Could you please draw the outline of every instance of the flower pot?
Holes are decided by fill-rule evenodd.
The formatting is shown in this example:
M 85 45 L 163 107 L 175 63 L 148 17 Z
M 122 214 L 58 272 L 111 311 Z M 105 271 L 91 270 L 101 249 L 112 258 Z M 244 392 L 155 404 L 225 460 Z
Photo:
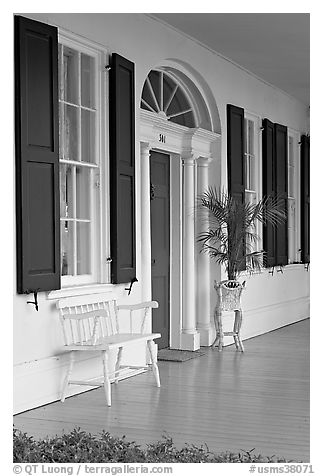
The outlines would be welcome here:
M 245 281 L 242 285 L 239 281 L 233 280 L 225 280 L 220 282 L 215 281 L 214 286 L 217 292 L 218 298 L 217 309 L 223 311 L 232 311 L 241 309 L 241 294 L 245 287 Z

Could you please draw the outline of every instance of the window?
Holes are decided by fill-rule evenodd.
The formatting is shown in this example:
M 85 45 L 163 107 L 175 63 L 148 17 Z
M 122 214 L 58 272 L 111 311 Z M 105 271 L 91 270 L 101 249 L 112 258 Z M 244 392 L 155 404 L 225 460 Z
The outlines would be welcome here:
M 185 93 L 184 89 L 172 78 L 163 71 L 151 70 L 145 82 L 142 94 L 141 105 L 143 109 L 163 115 L 169 121 L 188 127 L 196 127 L 196 120 L 194 116 L 193 109 L 188 98 Z
M 63 286 L 97 283 L 128 283 L 136 277 L 135 162 L 135 88 L 134 63 L 116 53 L 111 54 L 111 70 L 107 79 L 106 50 L 98 45 L 69 33 L 58 32 L 56 27 L 15 15 L 15 101 L 16 149 L 17 290 L 18 294 L 58 290 Z M 106 92 L 109 84 L 109 128 L 106 119 Z M 26 83 L 33 86 L 26 89 Z M 108 142 L 110 146 L 109 155 L 107 149 Z
M 102 180 L 102 169 L 100 155 L 100 139 L 101 106 L 99 68 L 100 53 L 61 36 L 59 47 L 59 136 L 60 182 L 61 272 L 63 285 L 97 282 L 100 280 L 100 211 L 102 206 L 100 198 L 100 184 Z
M 296 211 L 295 188 L 295 165 L 294 142 L 292 136 L 288 136 L 288 246 L 288 262 L 291 263 L 295 261 L 296 247 Z
M 250 115 L 245 112 L 244 125 L 244 175 L 245 197 L 245 203 L 256 204 L 260 197 L 259 182 L 258 176 L 259 174 L 259 140 L 257 131 L 258 117 Z M 258 241 L 252 245 L 254 251 L 262 249 L 260 241 Z M 260 236 L 260 228 L 259 223 L 256 223 L 256 233 Z
M 256 167 L 255 144 L 255 124 L 253 120 L 245 118 L 244 121 L 244 131 L 245 135 L 244 142 L 244 151 L 245 165 L 244 169 L 245 173 L 245 198 L 246 202 L 251 203 L 256 203 L 257 195 L 256 188 Z
M 299 173 L 299 135 L 289 130 L 288 139 L 288 263 L 300 262 L 300 238 L 299 234 L 300 226 L 300 205 L 299 201 L 300 194 L 298 181 Z

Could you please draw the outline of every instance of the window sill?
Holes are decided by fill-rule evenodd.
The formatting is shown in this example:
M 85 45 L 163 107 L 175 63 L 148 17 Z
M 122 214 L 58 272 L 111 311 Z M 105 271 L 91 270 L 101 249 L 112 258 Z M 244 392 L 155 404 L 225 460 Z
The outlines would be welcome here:
M 54 290 L 47 293 L 47 299 L 50 300 L 58 299 L 67 297 L 82 296 L 80 295 L 95 294 L 108 293 L 114 291 L 117 285 L 109 283 L 105 284 L 99 283 L 101 284 L 96 284 L 77 286 L 71 286 L 63 288 L 58 290 Z

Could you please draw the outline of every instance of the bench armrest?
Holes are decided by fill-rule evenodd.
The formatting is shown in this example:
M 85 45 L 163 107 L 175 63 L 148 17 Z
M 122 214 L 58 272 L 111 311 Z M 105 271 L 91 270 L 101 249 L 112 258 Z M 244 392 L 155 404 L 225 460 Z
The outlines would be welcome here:
M 117 306 L 117 310 L 126 310 L 130 311 L 130 324 L 131 334 L 132 332 L 132 321 L 133 311 L 144 309 L 143 317 L 142 318 L 140 331 L 142 335 L 144 332 L 145 326 L 149 311 L 149 309 L 154 308 L 158 308 L 159 305 L 157 301 L 146 301 L 148 302 L 143 302 L 138 304 L 128 305 L 121 305 Z

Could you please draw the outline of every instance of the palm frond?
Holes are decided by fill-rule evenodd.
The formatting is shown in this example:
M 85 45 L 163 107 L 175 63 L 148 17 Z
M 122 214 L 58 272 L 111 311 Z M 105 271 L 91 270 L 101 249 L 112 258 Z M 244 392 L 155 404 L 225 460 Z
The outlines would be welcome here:
M 197 208 L 203 221 L 203 216 L 208 224 L 208 229 L 199 234 L 197 239 L 201 244 L 201 251 L 206 252 L 218 263 L 225 265 L 229 279 L 236 279 L 244 263 L 249 271 L 259 271 L 263 265 L 264 251 L 254 251 L 255 244 L 259 241 L 259 236 L 256 231 L 256 223 L 258 222 L 264 225 L 272 224 L 274 226 L 284 223 L 287 217 L 286 200 L 281 197 L 265 196 L 256 203 L 242 203 L 230 196 L 224 189 L 220 190 L 210 186 L 198 199 Z

